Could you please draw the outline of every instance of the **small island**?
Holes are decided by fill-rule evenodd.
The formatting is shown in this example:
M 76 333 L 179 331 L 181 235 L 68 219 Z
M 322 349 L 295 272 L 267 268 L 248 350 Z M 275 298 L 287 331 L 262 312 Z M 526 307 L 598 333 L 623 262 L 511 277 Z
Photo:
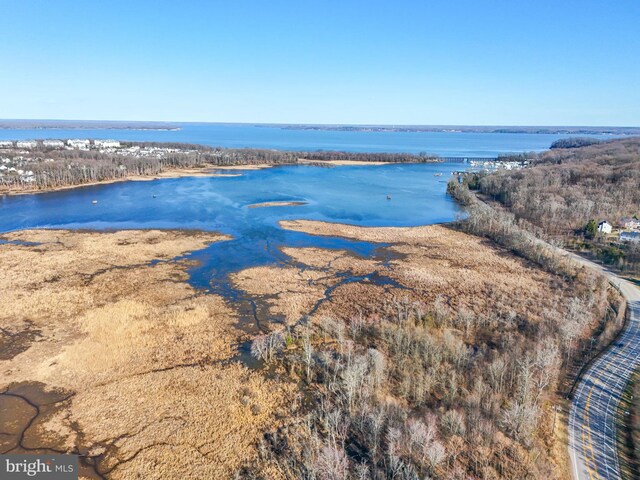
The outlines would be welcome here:
M 267 202 L 264 202 L 252 204 L 247 206 L 247 208 L 258 208 L 275 207 L 298 206 L 302 206 L 307 205 L 307 202 L 301 201 L 271 201 Z

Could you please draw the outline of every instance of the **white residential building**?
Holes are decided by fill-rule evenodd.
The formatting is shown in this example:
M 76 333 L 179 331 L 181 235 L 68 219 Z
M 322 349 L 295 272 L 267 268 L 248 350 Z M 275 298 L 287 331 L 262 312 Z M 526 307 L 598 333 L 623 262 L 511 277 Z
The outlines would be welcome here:
M 31 149 L 36 147 L 38 143 L 34 140 L 24 140 L 22 141 L 18 141 L 16 144 L 17 148 Z
M 44 147 L 61 148 L 64 146 L 64 142 L 60 140 L 45 140 L 44 139 L 43 144 Z
M 13 142 L 11 141 L 0 141 L 0 148 L 13 148 Z
M 98 148 L 119 148 L 120 146 L 120 142 L 115 140 L 94 140 L 94 145 Z
M 602 233 L 608 234 L 612 232 L 612 225 L 610 224 L 605 220 L 606 221 L 601 221 L 598 225 L 598 231 Z
M 69 147 L 81 149 L 88 149 L 89 147 L 90 141 L 87 139 L 70 139 L 66 141 Z

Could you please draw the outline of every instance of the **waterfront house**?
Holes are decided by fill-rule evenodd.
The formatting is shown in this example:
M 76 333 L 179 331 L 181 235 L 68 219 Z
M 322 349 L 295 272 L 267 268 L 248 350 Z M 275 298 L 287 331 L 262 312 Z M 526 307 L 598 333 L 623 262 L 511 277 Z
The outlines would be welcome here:
M 43 141 L 43 145 L 44 147 L 57 148 L 61 148 L 64 146 L 64 142 L 60 140 L 49 140 L 49 139 Z
M 624 218 L 620 220 L 619 224 L 621 228 L 632 229 L 640 229 L 640 220 L 633 218 Z
M 602 233 L 608 234 L 612 232 L 612 225 L 607 221 L 605 220 L 598 223 L 598 231 Z
M 639 243 L 640 241 L 640 232 L 636 231 L 622 231 L 624 232 L 620 232 L 620 238 L 619 238 L 621 242 L 632 243 Z
M 13 142 L 11 141 L 0 141 L 0 148 L 13 148 Z

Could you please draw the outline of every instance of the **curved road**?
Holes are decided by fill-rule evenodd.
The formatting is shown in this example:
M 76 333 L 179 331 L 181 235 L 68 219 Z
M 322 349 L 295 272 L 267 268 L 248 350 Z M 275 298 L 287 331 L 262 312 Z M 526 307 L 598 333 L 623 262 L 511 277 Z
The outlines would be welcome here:
M 627 299 L 630 318 L 624 330 L 611 346 L 587 369 L 574 393 L 569 420 L 569 450 L 572 467 L 572 474 L 575 480 L 617 479 L 629 478 L 628 474 L 622 475 L 617 448 L 616 417 L 619 413 L 619 407 L 625 388 L 633 373 L 640 363 L 640 288 L 595 264 L 572 254 L 579 262 L 604 273 L 611 282 L 620 288 L 621 292 Z

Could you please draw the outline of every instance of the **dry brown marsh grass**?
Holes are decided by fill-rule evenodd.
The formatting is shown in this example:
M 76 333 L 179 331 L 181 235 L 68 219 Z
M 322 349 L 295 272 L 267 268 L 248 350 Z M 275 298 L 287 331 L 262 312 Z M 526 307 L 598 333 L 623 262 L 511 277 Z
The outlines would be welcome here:
M 37 394 L 36 381 L 49 389 L 62 389 L 70 398 L 40 412 L 23 437 L 23 447 L 49 446 L 68 451 L 85 451 L 98 458 L 98 470 L 109 478 L 226 478 L 255 455 L 255 446 L 264 431 L 277 424 L 276 416 L 288 395 L 289 386 L 269 381 L 239 364 L 228 361 L 236 354 L 235 346 L 246 337 L 234 327 L 238 317 L 220 296 L 199 293 L 186 283 L 185 262 L 175 262 L 170 259 L 227 238 L 215 234 L 198 232 L 126 231 L 107 233 L 38 230 L 7 233 L 5 239 L 40 243 L 34 246 L 0 244 L 1 335 L 11 341 L 26 331 L 39 331 L 37 336 L 13 357 L 0 362 L 0 390 L 23 388 L 26 397 Z M 166 261 L 149 265 L 154 258 Z M 4 428 L 6 416 L 0 416 Z
M 335 315 L 346 317 L 358 313 L 378 313 L 384 304 L 405 298 L 429 302 L 441 295 L 445 296 L 449 305 L 455 308 L 463 307 L 483 314 L 492 306 L 487 303 L 501 296 L 516 312 L 541 313 L 541 307 L 561 298 L 561 293 L 549 288 L 556 280 L 550 275 L 490 244 L 486 240 L 441 226 L 369 228 L 302 220 L 280 222 L 284 228 L 317 235 L 335 236 L 379 243 L 391 243 L 388 249 L 394 258 L 385 266 L 381 260 L 358 258 L 344 251 L 334 251 L 315 248 L 284 248 L 283 252 L 290 256 L 296 264 L 285 268 L 261 267 L 245 270 L 232 277 L 236 285 L 252 294 L 265 296 L 273 314 L 282 314 L 291 323 L 308 313 L 316 302 L 324 298 L 326 289 L 340 281 L 340 274 L 367 275 L 373 272 L 391 278 L 406 288 L 402 289 L 387 285 L 383 287 L 367 281 L 339 285 L 332 293 L 330 302 L 324 302 L 318 310 L 318 315 Z

